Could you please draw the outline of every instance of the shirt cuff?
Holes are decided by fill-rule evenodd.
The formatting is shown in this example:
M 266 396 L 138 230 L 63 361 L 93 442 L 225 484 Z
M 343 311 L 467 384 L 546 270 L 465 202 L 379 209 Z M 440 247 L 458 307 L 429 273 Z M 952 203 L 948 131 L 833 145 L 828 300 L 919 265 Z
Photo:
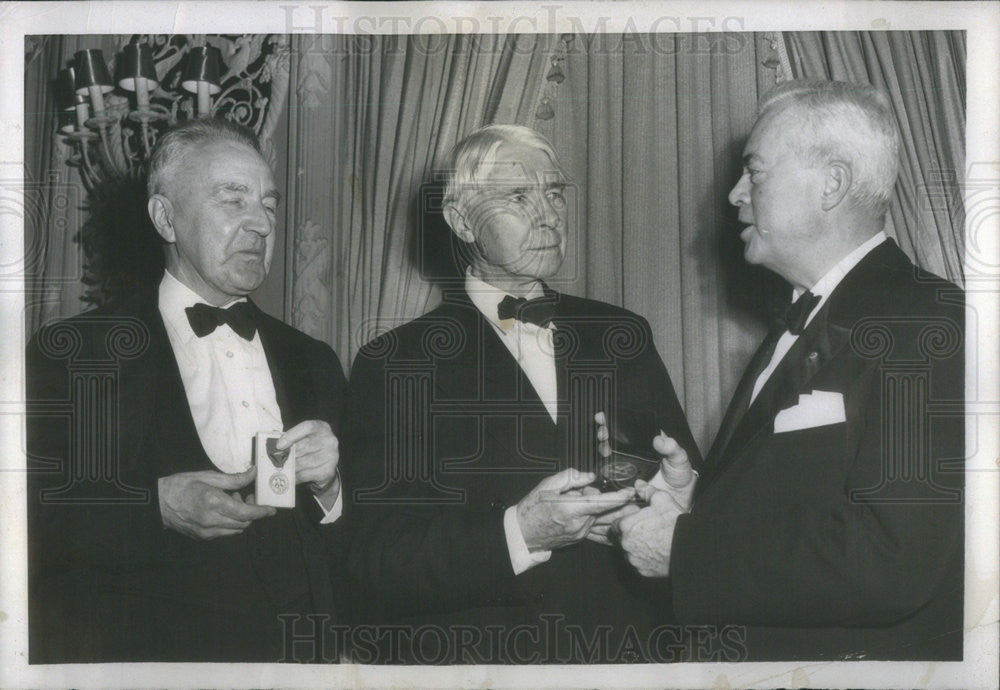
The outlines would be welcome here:
M 328 512 L 318 498 L 319 497 L 313 496 L 324 515 L 319 524 L 331 524 L 341 517 L 343 509 L 343 483 L 341 487 L 334 504 Z
M 547 562 L 551 558 L 552 551 L 543 551 L 531 552 L 526 544 L 518 522 L 515 505 L 507 508 L 504 514 L 504 528 L 507 545 L 514 574 L 518 575 L 541 563 Z

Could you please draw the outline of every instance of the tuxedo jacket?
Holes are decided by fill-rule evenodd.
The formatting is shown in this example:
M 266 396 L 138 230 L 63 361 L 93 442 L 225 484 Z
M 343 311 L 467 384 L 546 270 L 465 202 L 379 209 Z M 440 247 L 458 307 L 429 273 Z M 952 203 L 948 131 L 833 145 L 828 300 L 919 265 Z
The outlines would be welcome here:
M 163 527 L 158 502 L 157 479 L 175 473 L 216 469 L 201 446 L 172 349 L 155 301 L 137 296 L 42 329 L 28 346 L 29 649 L 31 663 L 118 661 L 323 661 L 320 651 L 285 648 L 286 635 L 310 625 L 301 615 L 316 612 L 336 619 L 340 555 L 338 524 L 319 525 L 322 513 L 309 492 L 299 487 L 296 508 L 254 522 L 241 534 L 202 542 Z M 325 420 L 336 430 L 345 381 L 335 353 L 327 347 L 253 307 L 285 428 L 309 419 Z
M 554 339 L 558 394 L 558 420 L 555 424 L 534 389 L 494 329 L 461 290 L 445 295 L 444 303 L 426 315 L 376 338 L 361 350 L 352 368 L 341 450 L 346 485 L 351 487 L 349 567 L 358 587 L 359 621 L 391 627 L 369 628 L 354 654 L 359 662 L 479 663 L 635 660 L 642 658 L 651 627 L 670 618 L 666 599 L 627 564 L 619 550 L 586 541 L 554 551 L 550 560 L 514 577 L 503 525 L 504 514 L 544 478 L 569 467 L 590 470 L 596 458 L 594 412 L 630 408 L 652 412 L 658 426 L 676 438 L 697 459 L 697 450 L 646 320 L 626 310 L 591 300 L 557 294 Z M 395 641 L 388 639 L 393 624 L 403 631 Z M 435 635 L 409 636 L 434 626 Z M 638 644 L 622 646 L 626 635 Z M 381 649 L 372 639 L 383 634 Z
M 960 288 L 915 268 L 891 239 L 875 248 L 843 278 L 744 413 L 740 403 L 756 379 L 751 363 L 706 460 L 691 512 L 678 518 L 672 546 L 671 573 L 675 613 L 684 623 L 735 624 L 741 641 L 739 655 L 750 660 L 807 659 L 961 659 L 963 619 L 964 297 Z

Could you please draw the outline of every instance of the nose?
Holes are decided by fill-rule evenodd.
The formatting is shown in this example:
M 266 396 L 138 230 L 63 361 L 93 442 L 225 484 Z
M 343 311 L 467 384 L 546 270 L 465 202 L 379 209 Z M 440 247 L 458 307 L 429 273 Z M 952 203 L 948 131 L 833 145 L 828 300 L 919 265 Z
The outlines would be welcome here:
M 244 224 L 244 228 L 262 237 L 266 237 L 274 231 L 275 225 L 275 220 L 267 208 L 262 202 L 250 205 Z
M 750 189 L 750 176 L 748 172 L 744 172 L 728 195 L 728 200 L 732 205 L 737 206 L 745 205 L 749 203 L 750 199 L 749 193 Z
M 539 201 L 540 219 L 543 225 L 556 229 L 562 225 L 563 221 L 562 215 L 564 207 L 561 202 L 553 198 L 549 198 L 545 192 L 539 192 Z

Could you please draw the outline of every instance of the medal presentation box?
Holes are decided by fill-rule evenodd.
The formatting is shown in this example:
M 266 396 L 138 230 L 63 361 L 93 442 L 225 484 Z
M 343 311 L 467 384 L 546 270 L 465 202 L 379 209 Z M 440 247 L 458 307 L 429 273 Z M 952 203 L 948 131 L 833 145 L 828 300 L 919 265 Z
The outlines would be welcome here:
M 276 444 L 283 432 L 259 432 L 254 436 L 253 450 L 254 462 L 257 468 L 255 491 L 257 504 L 281 508 L 293 508 L 295 504 L 295 459 L 294 446 L 281 450 L 276 449 Z

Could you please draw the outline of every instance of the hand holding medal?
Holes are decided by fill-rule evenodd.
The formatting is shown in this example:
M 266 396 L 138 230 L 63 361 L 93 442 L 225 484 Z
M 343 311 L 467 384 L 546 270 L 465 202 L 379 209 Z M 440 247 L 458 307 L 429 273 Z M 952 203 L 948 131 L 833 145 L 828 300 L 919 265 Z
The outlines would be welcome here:
M 284 508 L 291 508 L 295 506 L 295 476 L 296 466 L 294 445 L 278 449 L 278 439 L 282 436 L 282 432 L 274 431 L 270 432 L 258 432 L 254 439 L 254 462 L 257 468 L 255 491 L 256 504 Z
M 257 434 L 258 440 L 255 447 L 264 448 L 266 462 L 258 467 L 267 469 L 270 464 L 276 469 L 267 479 L 269 492 L 266 504 L 262 502 L 258 491 L 258 503 L 283 507 L 294 507 L 294 485 L 305 483 L 327 511 L 335 504 L 340 488 L 338 469 L 339 457 L 339 442 L 328 423 L 320 420 L 309 420 L 300 423 L 284 432 L 261 432 Z M 264 482 L 258 472 L 257 487 L 264 487 Z M 273 444 L 275 455 L 270 455 L 268 443 Z M 255 450 L 255 457 L 260 461 Z

